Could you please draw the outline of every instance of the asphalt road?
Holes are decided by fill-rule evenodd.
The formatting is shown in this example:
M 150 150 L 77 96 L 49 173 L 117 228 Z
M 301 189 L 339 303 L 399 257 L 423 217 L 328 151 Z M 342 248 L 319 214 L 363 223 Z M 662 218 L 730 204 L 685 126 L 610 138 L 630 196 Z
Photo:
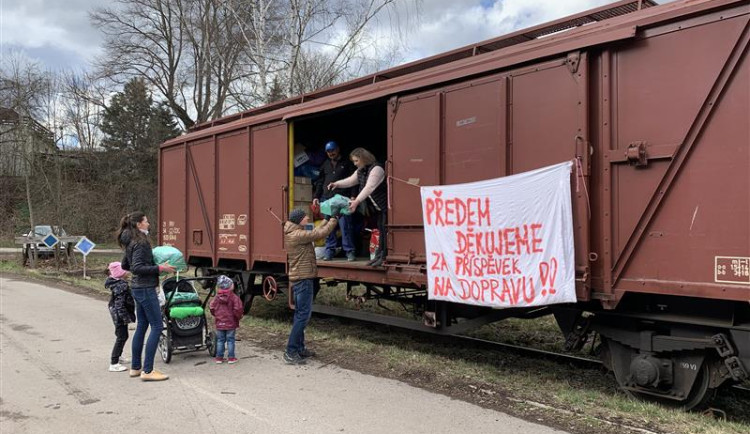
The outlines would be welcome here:
M 167 382 L 145 383 L 124 373 L 111 373 L 107 371 L 114 330 L 104 301 L 37 284 L 0 277 L 0 431 L 4 433 L 72 433 L 169 432 L 192 433 L 449 433 L 548 433 L 561 432 L 391 380 L 383 379 L 313 362 L 305 367 L 284 365 L 277 354 L 252 346 L 248 340 L 236 343 L 240 363 L 234 365 L 214 365 L 206 352 L 176 355 L 168 366 L 157 357 L 156 368 L 172 375 Z

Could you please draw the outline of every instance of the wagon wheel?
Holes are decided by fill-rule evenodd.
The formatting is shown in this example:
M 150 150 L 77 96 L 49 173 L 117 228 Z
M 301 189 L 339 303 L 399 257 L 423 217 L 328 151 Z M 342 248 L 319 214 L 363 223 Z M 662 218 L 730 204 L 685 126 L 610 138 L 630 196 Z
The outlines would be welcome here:
M 207 348 L 210 357 L 215 357 L 216 355 L 217 343 L 217 339 L 216 334 L 212 331 L 211 331 L 207 334 L 205 344 Z
M 629 390 L 625 390 L 625 393 L 633 398 L 645 401 L 656 402 L 667 407 L 672 407 L 687 411 L 701 409 L 716 396 L 716 388 L 709 388 L 710 380 L 710 372 L 707 361 L 702 364 L 695 382 L 688 395 L 685 399 L 676 401 L 657 397 L 650 395 Z
M 716 394 L 716 389 L 710 386 L 711 371 L 709 358 L 706 358 L 703 362 L 691 389 L 687 396 L 683 399 L 679 400 L 675 400 L 627 389 L 623 387 L 622 390 L 629 396 L 634 399 L 658 403 L 667 407 L 678 408 L 685 411 L 700 409 L 712 400 Z M 608 339 L 603 339 L 602 357 L 605 364 L 609 369 L 613 369 L 616 379 L 622 387 L 626 381 L 626 372 L 618 372 L 611 360 L 604 360 L 612 356 L 608 347 L 612 342 Z
M 168 325 L 161 334 L 159 338 L 158 348 L 162 359 L 166 364 L 170 363 L 172 355 L 173 349 L 171 339 L 171 331 Z
M 267 276 L 263 281 L 262 287 L 263 293 L 264 298 L 269 301 L 273 301 L 276 297 L 278 293 L 278 283 L 273 276 Z

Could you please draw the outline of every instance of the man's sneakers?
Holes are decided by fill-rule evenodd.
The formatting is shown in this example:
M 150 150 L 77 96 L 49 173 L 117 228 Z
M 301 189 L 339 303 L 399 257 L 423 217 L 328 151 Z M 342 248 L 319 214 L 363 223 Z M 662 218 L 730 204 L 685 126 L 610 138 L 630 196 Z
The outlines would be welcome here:
M 308 349 L 303 349 L 299 354 L 300 357 L 304 359 L 310 358 L 315 356 L 317 354 L 313 351 Z
M 222 364 L 224 360 L 223 357 L 216 357 L 214 361 L 215 361 L 216 364 Z
M 130 369 L 129 374 L 130 377 L 132 378 L 139 377 L 141 374 L 142 370 L 140 369 Z
M 162 381 L 166 380 L 170 377 L 169 376 L 160 372 L 156 370 L 152 370 L 150 373 L 142 372 L 140 375 L 141 380 L 146 381 Z
M 284 362 L 289 365 L 302 365 L 306 364 L 306 360 L 303 358 L 298 354 L 291 355 L 286 352 L 284 352 L 283 357 Z
M 122 372 L 128 370 L 128 368 L 119 363 L 115 364 L 111 364 L 109 367 L 109 372 Z
M 237 363 L 238 359 L 234 357 L 230 357 L 229 359 L 228 357 L 228 364 L 233 364 Z
M 356 256 L 354 252 L 350 252 L 346 254 L 346 257 L 348 262 L 352 262 L 356 261 Z

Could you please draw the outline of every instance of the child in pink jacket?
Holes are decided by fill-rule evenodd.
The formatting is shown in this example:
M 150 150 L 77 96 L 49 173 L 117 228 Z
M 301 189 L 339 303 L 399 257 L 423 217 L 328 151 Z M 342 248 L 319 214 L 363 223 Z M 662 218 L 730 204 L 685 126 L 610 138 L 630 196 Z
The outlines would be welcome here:
M 235 338 L 236 330 L 239 326 L 239 322 L 243 315 L 243 307 L 242 302 L 238 296 L 233 292 L 234 284 L 230 278 L 224 275 L 219 275 L 216 283 L 217 293 L 216 297 L 210 302 L 209 307 L 210 311 L 214 317 L 217 337 L 217 345 L 215 363 L 219 364 L 223 363 L 224 359 L 225 343 L 228 351 L 228 363 L 233 364 L 237 362 L 235 354 Z

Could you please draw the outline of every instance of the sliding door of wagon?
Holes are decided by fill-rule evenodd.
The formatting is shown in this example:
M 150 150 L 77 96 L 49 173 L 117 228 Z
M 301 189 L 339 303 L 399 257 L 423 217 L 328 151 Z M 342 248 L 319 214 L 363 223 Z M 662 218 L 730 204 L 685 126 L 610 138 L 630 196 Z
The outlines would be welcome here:
M 611 186 L 611 218 L 605 215 L 604 226 L 611 229 L 611 242 L 603 247 L 612 252 L 612 259 L 605 257 L 614 295 L 630 290 L 747 301 L 750 297 L 750 192 L 750 131 L 748 120 L 750 101 L 750 59 L 747 15 L 723 18 L 717 15 L 695 23 L 679 23 L 651 30 L 643 40 L 604 55 L 603 62 L 612 77 L 609 93 L 613 102 L 611 135 L 605 137 L 611 144 L 605 155 L 605 185 Z M 643 151 L 643 160 L 628 159 L 632 149 Z
M 389 161 L 388 174 L 395 178 L 390 184 L 390 204 L 396 204 L 389 209 L 388 223 L 389 229 L 389 260 L 425 262 L 425 249 L 420 191 L 419 186 L 440 184 L 439 174 L 440 112 L 440 94 L 434 92 L 392 100 L 389 106 Z
M 284 220 L 284 205 L 288 183 L 289 164 L 288 155 L 288 128 L 286 123 L 274 123 L 253 128 L 251 132 L 251 158 L 250 183 L 250 216 L 252 225 L 251 238 L 251 257 L 253 262 L 259 261 L 268 262 L 286 262 L 286 257 L 283 247 L 282 225 L 277 218 Z
M 588 184 L 588 117 L 587 57 L 583 52 L 579 58 L 577 54 L 510 72 L 510 111 L 510 152 L 512 173 L 519 173 L 575 159 L 578 154 L 582 159 L 582 167 Z M 587 276 L 589 256 L 589 224 L 585 184 L 575 180 L 576 173 L 575 169 L 571 177 L 573 197 L 573 212 L 576 266 L 577 277 Z M 589 299 L 589 294 L 582 285 L 577 285 L 578 300 Z
M 507 174 L 507 147 L 506 128 L 507 106 L 507 87 L 505 77 L 495 76 L 447 88 L 444 95 L 444 169 L 443 184 L 456 184 L 498 178 Z
M 248 220 L 249 208 L 249 163 L 250 157 L 249 134 L 246 128 L 217 137 L 218 187 L 218 227 L 217 231 L 218 239 L 218 249 L 217 256 L 221 265 L 222 260 L 232 260 L 245 262 L 244 267 L 249 267 L 249 229 L 250 225 Z
M 184 145 L 161 149 L 159 164 L 159 226 L 154 228 L 158 230 L 160 245 L 171 245 L 185 253 L 187 240 L 186 229 L 186 207 L 185 203 L 186 187 L 185 159 L 186 153 Z
M 215 257 L 215 185 L 215 143 L 213 138 L 187 143 L 186 150 L 187 180 L 187 194 L 186 198 L 187 208 L 187 259 L 194 258 L 194 263 L 198 260 L 213 264 Z

